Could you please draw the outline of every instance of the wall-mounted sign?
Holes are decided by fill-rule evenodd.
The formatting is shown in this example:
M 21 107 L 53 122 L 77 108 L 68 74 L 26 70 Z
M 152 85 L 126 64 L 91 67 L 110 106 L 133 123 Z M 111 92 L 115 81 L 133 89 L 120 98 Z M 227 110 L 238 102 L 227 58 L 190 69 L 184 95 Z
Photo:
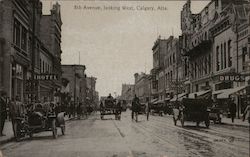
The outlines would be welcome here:
M 54 74 L 35 74 L 34 76 L 34 80 L 58 80 L 58 75 Z M 31 78 L 28 79 L 31 80 Z
M 220 81 L 230 81 L 241 82 L 245 82 L 246 79 L 245 76 L 241 75 L 220 75 L 219 78 Z

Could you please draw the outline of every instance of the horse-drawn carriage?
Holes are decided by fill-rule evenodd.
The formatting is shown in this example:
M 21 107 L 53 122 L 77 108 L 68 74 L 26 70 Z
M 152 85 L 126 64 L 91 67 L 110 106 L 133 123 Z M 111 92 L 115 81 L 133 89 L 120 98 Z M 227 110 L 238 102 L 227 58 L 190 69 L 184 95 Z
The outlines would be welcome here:
M 46 103 L 40 104 L 42 103 L 39 103 L 35 104 L 31 104 L 27 106 L 21 105 L 21 108 L 25 108 L 26 109 L 22 109 L 28 111 L 24 114 L 20 114 L 19 116 L 15 116 L 13 119 L 13 125 L 14 135 L 17 141 L 18 141 L 22 138 L 23 138 L 27 135 L 31 137 L 32 138 L 34 133 L 37 133 L 45 131 L 51 131 L 52 133 L 53 138 L 57 138 L 57 127 L 60 127 L 63 135 L 65 134 L 65 126 L 64 113 L 55 111 L 55 105 L 51 103 Z M 29 107 L 28 110 L 26 107 Z M 19 104 L 15 104 L 13 105 L 17 105 Z
M 122 119 L 121 118 L 121 113 L 122 107 L 117 105 L 116 102 L 116 100 L 111 98 L 106 98 L 102 103 L 102 105 L 100 107 L 100 117 L 103 121 L 104 117 L 104 115 L 115 115 L 115 119 L 118 120 Z
M 177 122 L 179 119 L 183 128 L 185 122 L 188 121 L 196 122 L 196 124 L 198 127 L 200 123 L 203 122 L 204 122 L 206 127 L 208 128 L 210 124 L 209 116 L 209 112 L 208 107 L 209 106 L 211 105 L 212 101 L 208 99 L 195 99 L 185 98 L 180 102 L 176 102 L 175 107 L 173 110 L 173 119 L 175 126 Z

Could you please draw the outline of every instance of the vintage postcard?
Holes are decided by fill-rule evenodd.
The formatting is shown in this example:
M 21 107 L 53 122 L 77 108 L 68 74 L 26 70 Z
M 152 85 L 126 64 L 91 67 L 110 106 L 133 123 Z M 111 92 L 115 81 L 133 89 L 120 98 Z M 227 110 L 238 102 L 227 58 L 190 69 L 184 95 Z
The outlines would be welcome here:
M 250 19 L 250 0 L 244 0 L 0 0 L 0 157 L 250 157 Z

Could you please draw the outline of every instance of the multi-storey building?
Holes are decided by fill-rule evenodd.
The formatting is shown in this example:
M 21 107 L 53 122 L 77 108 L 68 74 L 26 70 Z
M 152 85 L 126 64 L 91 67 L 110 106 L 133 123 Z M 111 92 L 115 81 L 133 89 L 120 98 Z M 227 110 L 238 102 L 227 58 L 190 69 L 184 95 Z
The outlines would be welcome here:
M 58 59 L 57 65 L 60 66 L 60 56 L 56 57 L 53 50 L 48 47 L 48 44 L 41 40 L 41 34 L 48 36 L 52 36 L 52 32 L 41 31 L 42 28 L 47 26 L 49 24 L 41 22 L 43 18 L 42 11 L 42 3 L 38 0 L 4 0 L 0 2 L 0 32 L 1 46 L 0 65 L 1 63 L 0 72 L 0 85 L 2 90 L 6 91 L 9 97 L 13 99 L 17 96 L 23 101 L 36 101 L 53 100 L 56 93 L 60 87 L 60 80 L 47 80 L 35 79 L 38 75 L 44 74 L 48 75 L 55 74 L 60 78 L 60 73 L 56 73 L 54 68 L 55 66 L 55 59 Z M 52 9 L 53 15 L 48 16 L 55 16 L 60 18 L 60 9 L 59 4 L 55 4 Z M 46 39 L 47 42 L 54 46 L 52 39 Z M 56 49 L 61 50 L 60 44 Z M 57 32 L 60 37 L 62 32 Z
M 86 91 L 87 85 L 87 81 L 85 72 L 86 68 L 84 65 L 62 65 L 62 78 L 68 80 L 68 89 L 69 95 L 71 98 L 71 102 L 73 102 L 76 104 L 77 104 L 81 103 L 85 105 L 86 103 L 86 99 L 87 95 Z
M 241 99 L 245 92 L 246 83 L 248 79 L 247 74 L 249 73 L 248 66 L 248 60 L 247 56 L 249 53 L 248 43 L 249 33 L 249 2 L 243 0 L 239 1 L 212 0 L 199 14 L 192 14 L 190 7 L 192 2 L 189 0 L 185 4 L 181 13 L 181 22 L 182 36 L 180 37 L 181 45 L 181 53 L 186 56 L 183 58 L 184 62 L 183 73 L 186 79 L 186 92 L 189 93 L 189 97 L 194 97 L 194 95 L 201 96 L 207 93 L 214 99 L 225 99 L 233 97 L 237 105 L 238 111 L 238 116 L 240 113 L 240 109 L 243 102 Z
M 135 92 L 134 89 L 135 86 L 131 84 L 122 84 L 122 90 L 120 99 L 123 100 L 124 100 L 128 103 L 132 103 L 132 100 L 134 97 Z
M 182 60 L 179 48 L 179 41 L 178 39 L 173 37 L 174 36 L 170 36 L 167 40 L 167 50 L 164 59 L 164 66 L 165 82 L 164 87 L 166 92 L 165 99 L 166 100 L 167 100 L 171 99 L 174 95 L 178 94 L 183 93 L 182 85 L 183 81 L 182 66 Z
M 151 84 L 150 75 L 148 74 L 143 73 L 139 74 L 137 73 L 135 74 L 134 75 L 135 80 L 134 91 L 135 93 L 140 100 L 141 103 L 144 103 L 148 100 L 146 99 L 150 100 L 151 96 Z
M 167 40 L 165 39 L 161 39 L 160 36 L 159 37 L 155 42 L 153 48 L 152 46 L 153 56 L 153 69 L 151 70 L 152 80 L 152 98 L 155 99 L 164 99 L 165 97 L 165 80 L 164 63 L 164 59 L 167 49 Z
M 100 99 L 96 97 L 96 82 L 97 78 L 90 76 L 92 77 L 88 77 L 86 78 L 87 84 L 87 90 L 86 88 L 87 92 L 87 104 L 93 107 L 94 108 L 96 108 L 98 104 L 95 103 L 97 99 Z

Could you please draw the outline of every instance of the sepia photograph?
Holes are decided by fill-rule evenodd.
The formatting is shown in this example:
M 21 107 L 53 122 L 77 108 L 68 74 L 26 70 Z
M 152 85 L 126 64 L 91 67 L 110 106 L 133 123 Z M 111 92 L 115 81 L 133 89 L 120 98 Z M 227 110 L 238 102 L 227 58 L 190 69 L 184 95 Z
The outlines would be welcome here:
M 0 0 L 0 157 L 250 157 L 250 0 Z

